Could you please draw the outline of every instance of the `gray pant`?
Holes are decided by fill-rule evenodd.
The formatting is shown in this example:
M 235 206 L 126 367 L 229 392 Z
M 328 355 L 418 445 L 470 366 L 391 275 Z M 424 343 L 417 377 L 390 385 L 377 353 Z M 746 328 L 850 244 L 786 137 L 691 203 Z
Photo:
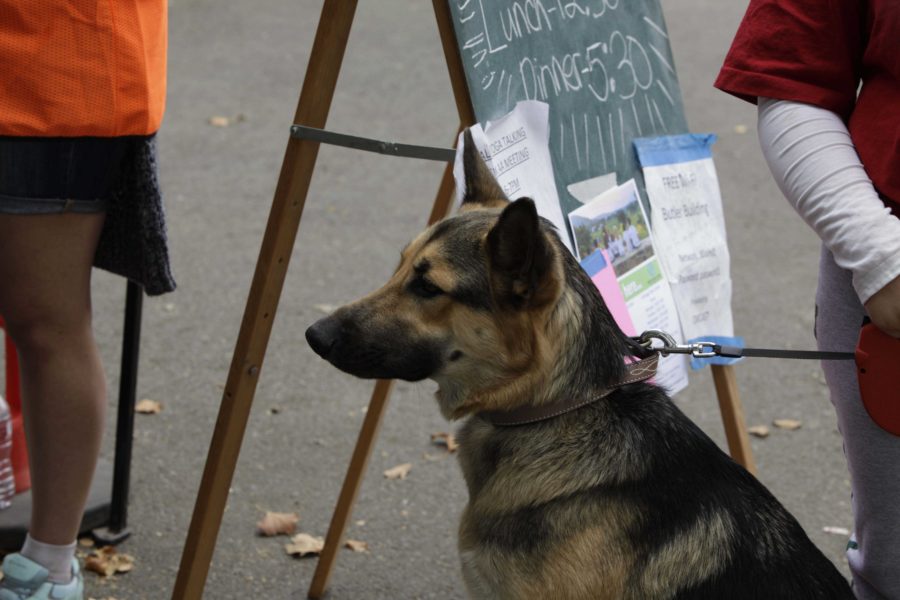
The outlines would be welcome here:
M 861 402 L 855 364 L 851 361 L 823 361 L 822 365 L 836 411 L 851 479 L 855 531 L 849 544 L 847 553 L 856 595 L 861 600 L 900 600 L 900 438 L 883 430 L 871 420 Z M 852 351 L 856 345 L 865 311 L 851 284 L 851 274 L 837 266 L 830 251 L 822 249 L 817 296 L 816 332 L 819 350 Z

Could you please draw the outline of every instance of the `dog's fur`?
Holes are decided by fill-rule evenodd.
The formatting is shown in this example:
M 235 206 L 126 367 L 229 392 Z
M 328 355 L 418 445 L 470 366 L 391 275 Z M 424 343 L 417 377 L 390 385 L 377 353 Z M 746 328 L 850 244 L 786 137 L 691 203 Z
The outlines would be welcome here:
M 854 598 L 845 579 L 807 537 L 798 523 L 755 478 L 728 457 L 655 386 L 644 383 L 630 384 L 578 410 L 530 425 L 497 427 L 484 415 L 574 397 L 587 399 L 621 378 L 629 346 L 589 278 L 560 242 L 551 224 L 539 218 L 528 198 L 509 203 L 467 138 L 465 148 L 466 193 L 460 213 L 427 229 L 404 249 L 399 267 L 384 287 L 320 320 L 306 332 L 313 350 L 347 373 L 366 378 L 434 379 L 439 385 L 437 397 L 442 413 L 450 419 L 467 418 L 459 434 L 459 458 L 470 496 L 459 530 L 459 548 L 466 587 L 473 598 L 546 599 L 649 599 L 784 600 Z

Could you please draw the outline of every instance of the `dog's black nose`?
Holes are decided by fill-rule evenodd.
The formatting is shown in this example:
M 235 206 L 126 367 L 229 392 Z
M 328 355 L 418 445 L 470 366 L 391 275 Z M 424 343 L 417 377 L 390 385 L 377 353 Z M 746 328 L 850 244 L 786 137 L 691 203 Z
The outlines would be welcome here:
M 330 317 L 325 317 L 315 323 L 307 329 L 305 335 L 308 343 L 313 350 L 323 358 L 328 359 L 331 351 L 339 337 L 340 333 L 340 325 L 337 319 Z

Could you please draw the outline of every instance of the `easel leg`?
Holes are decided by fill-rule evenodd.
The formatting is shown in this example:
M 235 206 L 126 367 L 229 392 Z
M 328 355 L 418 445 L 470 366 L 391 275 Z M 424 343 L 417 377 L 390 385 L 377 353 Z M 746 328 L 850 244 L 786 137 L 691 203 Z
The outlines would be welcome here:
M 757 471 L 751 450 L 738 389 L 734 373 L 733 367 L 728 365 L 712 365 L 711 368 L 730 453 L 733 459 L 747 469 L 751 474 L 756 475 Z
M 318 600 L 325 594 L 338 550 L 361 485 L 393 384 L 393 381 L 379 380 L 375 386 L 357 442 L 339 496 L 326 537 L 308 593 L 308 597 L 314 600 Z M 447 163 L 428 221 L 429 225 L 445 217 L 452 203 L 454 186 L 453 171 L 453 163 Z
M 393 380 L 379 380 L 374 387 L 371 399 L 332 518 L 322 551 L 319 556 L 318 562 L 308 594 L 308 598 L 319 599 L 325 593 L 342 537 L 351 514 L 382 419 L 393 384 Z
M 220 409 L 172 596 L 173 600 L 199 600 L 202 595 L 253 399 L 257 382 L 290 259 L 318 152 L 318 143 L 289 138 L 277 186 L 232 361 Z M 324 5 L 293 123 L 322 128 L 327 119 L 356 7 L 356 0 L 326 0 Z
M 390 386 L 379 381 L 374 391 L 335 510 L 308 594 L 309 599 L 319 600 L 326 591 L 335 557 L 356 497 L 383 413 L 386 407 Z M 463 66 L 455 40 L 449 6 L 446 0 L 433 0 L 433 7 L 461 123 L 460 128 L 475 122 L 474 110 L 467 90 Z M 428 221 L 429 225 L 445 217 L 452 203 L 454 185 L 453 172 L 453 163 L 447 163 Z

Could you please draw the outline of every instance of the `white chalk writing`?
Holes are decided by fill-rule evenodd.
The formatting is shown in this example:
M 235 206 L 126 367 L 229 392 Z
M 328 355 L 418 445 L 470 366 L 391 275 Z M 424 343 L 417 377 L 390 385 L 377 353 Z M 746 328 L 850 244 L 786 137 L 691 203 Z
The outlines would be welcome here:
M 633 162 L 630 140 L 634 137 L 669 133 L 662 108 L 675 105 L 677 88 L 664 25 L 648 15 L 633 14 L 635 9 L 622 0 L 451 0 L 460 37 L 461 53 L 474 81 L 509 112 L 518 100 L 541 100 L 557 107 L 553 127 L 565 128 L 555 133 L 559 140 L 558 155 L 568 157 L 579 172 L 607 172 Z M 569 97 L 573 99 L 566 103 L 555 102 Z

